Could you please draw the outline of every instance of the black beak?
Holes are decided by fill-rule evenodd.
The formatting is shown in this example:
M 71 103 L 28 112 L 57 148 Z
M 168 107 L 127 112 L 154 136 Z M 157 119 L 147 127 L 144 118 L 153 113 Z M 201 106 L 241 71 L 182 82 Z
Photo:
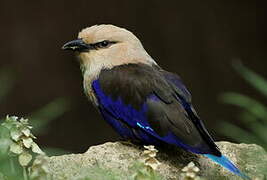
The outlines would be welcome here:
M 78 39 L 76 40 L 70 41 L 63 45 L 62 49 L 65 50 L 69 50 L 81 52 L 86 52 L 90 50 L 90 45 L 85 43 L 82 39 Z

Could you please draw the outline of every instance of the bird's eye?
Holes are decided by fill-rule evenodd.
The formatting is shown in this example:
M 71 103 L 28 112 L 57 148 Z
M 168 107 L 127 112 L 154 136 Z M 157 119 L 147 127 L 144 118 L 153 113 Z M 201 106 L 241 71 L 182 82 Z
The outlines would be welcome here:
M 110 42 L 106 40 L 105 41 L 99 42 L 98 45 L 99 48 L 104 48 L 110 45 Z
M 107 48 L 108 47 L 112 45 L 113 44 L 118 43 L 116 41 L 112 41 L 104 40 L 105 41 L 98 42 L 94 44 L 91 44 L 91 46 L 95 49 Z

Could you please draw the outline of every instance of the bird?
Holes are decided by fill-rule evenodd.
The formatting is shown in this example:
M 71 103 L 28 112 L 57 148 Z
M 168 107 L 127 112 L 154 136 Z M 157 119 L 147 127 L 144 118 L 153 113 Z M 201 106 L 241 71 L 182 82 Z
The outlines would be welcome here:
M 211 136 L 205 127 L 203 122 L 193 107 L 191 94 L 188 90 L 179 76 L 163 69 L 147 52 L 144 48 L 140 40 L 131 32 L 123 28 L 108 24 L 102 24 L 88 27 L 80 31 L 77 39 L 65 43 L 62 48 L 64 50 L 71 50 L 76 54 L 83 77 L 83 88 L 85 93 L 88 98 L 99 111 L 105 121 L 112 126 L 115 131 L 123 138 L 149 145 L 162 145 L 166 144 L 179 147 L 192 153 L 203 155 L 235 174 L 245 179 L 250 179 L 233 164 L 227 157 L 223 155 Z

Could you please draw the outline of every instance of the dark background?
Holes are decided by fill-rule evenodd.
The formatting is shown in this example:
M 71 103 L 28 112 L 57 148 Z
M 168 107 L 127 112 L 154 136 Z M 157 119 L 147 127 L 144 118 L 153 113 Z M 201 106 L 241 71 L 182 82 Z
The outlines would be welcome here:
M 33 0 L 21 1 L 1 1 L 0 10 L 0 20 L 1 24 L 0 33 L 1 38 L 0 49 L 0 67 L 8 67 L 14 70 L 16 78 L 16 85 L 0 105 L 0 115 L 13 114 L 19 116 L 24 116 L 50 102 L 57 97 L 66 97 L 71 103 L 71 109 L 61 117 L 52 122 L 49 126 L 49 130 L 43 135 L 38 137 L 38 142 L 43 146 L 59 147 L 75 152 L 83 152 L 91 145 L 118 139 L 117 135 L 104 121 L 93 107 L 87 100 L 82 89 L 82 77 L 77 63 L 72 53 L 62 51 L 61 46 L 66 42 L 76 38 L 77 34 L 82 28 L 96 24 L 112 24 L 126 28 L 133 32 L 140 38 L 149 54 L 165 69 L 177 73 L 181 76 L 193 95 L 193 101 L 199 114 L 216 140 L 222 140 L 223 136 L 216 132 L 216 123 L 221 120 L 238 121 L 235 117 L 237 109 L 223 104 L 218 101 L 218 97 L 222 92 L 231 91 L 236 91 L 244 93 L 256 98 L 260 98 L 251 87 L 244 82 L 231 67 L 231 61 L 236 58 L 241 59 L 244 64 L 265 77 L 267 76 L 266 67 L 267 47 L 266 4 L 262 1 L 253 0 L 245 1 L 234 0 L 230 1 L 216 0 L 200 1 L 196 0 L 180 1 L 162 1 L 158 0 L 148 1 L 143 0 L 137 1 L 124 0 L 116 1 L 64 0 L 54 1 L 50 0 L 40 1 Z

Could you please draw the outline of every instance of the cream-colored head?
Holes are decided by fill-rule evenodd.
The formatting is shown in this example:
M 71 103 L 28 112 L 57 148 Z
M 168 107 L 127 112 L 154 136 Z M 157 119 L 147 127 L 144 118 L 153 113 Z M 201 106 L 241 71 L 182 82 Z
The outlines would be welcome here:
M 135 63 L 156 64 L 152 58 L 148 54 L 143 47 L 140 41 L 134 34 L 127 30 L 122 28 L 117 27 L 113 25 L 95 25 L 88 28 L 83 29 L 78 36 L 79 39 L 68 43 L 63 46 L 63 49 L 70 49 L 78 52 L 78 57 L 84 72 L 92 78 L 97 77 L 102 68 L 111 68 L 115 66 L 124 64 Z

